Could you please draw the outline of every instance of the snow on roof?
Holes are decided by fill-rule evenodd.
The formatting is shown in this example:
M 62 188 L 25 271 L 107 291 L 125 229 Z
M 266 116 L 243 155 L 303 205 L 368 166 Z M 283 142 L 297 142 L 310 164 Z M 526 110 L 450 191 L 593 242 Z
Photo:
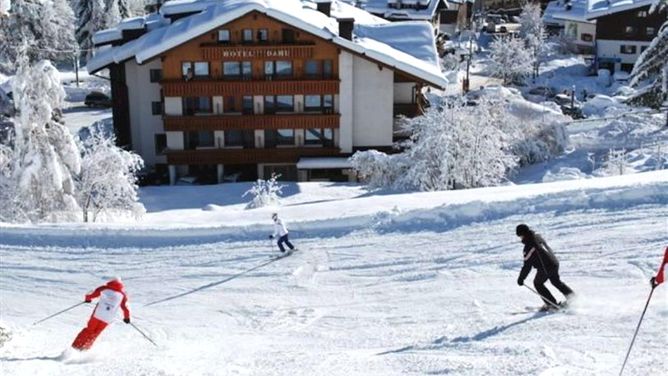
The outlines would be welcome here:
M 433 28 L 428 22 L 412 21 L 410 22 L 394 23 L 390 23 L 382 25 L 357 25 L 355 29 L 356 35 L 360 38 L 370 38 L 384 43 L 398 50 L 416 57 L 421 60 L 429 62 L 435 65 L 438 65 L 438 57 L 435 50 L 428 45 L 421 43 L 425 40 L 428 40 L 433 33 Z
M 592 19 L 628 10 L 651 5 L 656 1 L 654 0 L 590 0 L 587 12 L 587 18 Z
M 336 0 L 332 2 L 332 13 L 340 17 L 351 17 L 356 19 L 355 37 L 353 41 L 338 36 L 338 23 L 336 19 L 315 10 L 314 3 L 297 0 L 231 0 L 223 1 L 201 0 L 174 0 L 165 4 L 160 12 L 164 15 L 179 11 L 191 12 L 195 9 L 203 9 L 198 13 L 178 20 L 173 23 L 165 23 L 137 39 L 118 46 L 100 50 L 87 64 L 88 72 L 94 72 L 114 63 L 119 63 L 134 56 L 137 62 L 141 64 L 165 52 L 213 29 L 236 19 L 252 11 L 256 11 L 289 24 L 381 63 L 419 78 L 437 87 L 445 87 L 447 82 L 439 67 L 433 33 L 426 33 L 426 27 L 413 23 L 395 23 L 390 27 L 382 28 L 377 30 L 369 29 L 372 25 L 388 25 L 379 19 L 370 15 L 361 16 L 359 9 L 341 4 Z M 407 38 L 408 33 L 418 33 Z M 365 30 L 364 22 L 369 22 Z
M 443 0 L 367 0 L 362 2 L 358 0 L 340 0 L 350 4 L 359 4 L 358 6 L 367 11 L 376 14 L 381 15 L 386 18 L 395 19 L 418 20 L 430 20 L 434 17 L 439 4 Z M 390 8 L 390 4 L 403 4 L 413 6 L 417 4 L 425 7 L 421 9 L 411 8 L 404 8 L 398 9 L 394 8 Z
M 150 31 L 154 26 L 166 24 L 167 21 L 158 14 L 154 13 L 146 16 L 135 17 L 122 20 L 119 24 L 112 28 L 99 31 L 94 34 L 92 40 L 95 45 L 108 43 L 122 39 L 122 30 L 140 30 L 145 28 Z
M 325 157 L 321 158 L 300 158 L 297 164 L 297 169 L 305 170 L 318 169 L 348 169 L 352 168 L 352 164 L 350 162 L 348 158 L 342 157 Z
M 587 19 L 587 14 L 588 0 L 558 0 L 549 2 L 544 12 L 543 19 L 545 23 L 559 24 L 563 26 L 564 20 L 588 23 L 594 22 Z

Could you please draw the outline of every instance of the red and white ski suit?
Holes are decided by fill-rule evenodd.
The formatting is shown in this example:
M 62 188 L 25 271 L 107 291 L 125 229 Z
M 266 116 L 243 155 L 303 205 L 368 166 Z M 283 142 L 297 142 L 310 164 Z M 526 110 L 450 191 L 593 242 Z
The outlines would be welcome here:
M 115 279 L 109 282 L 105 285 L 99 287 L 89 294 L 85 295 L 85 300 L 90 301 L 95 298 L 100 297 L 100 298 L 88 322 L 87 327 L 82 330 L 77 336 L 71 346 L 78 350 L 88 350 L 93 344 L 96 339 L 102 332 L 114 319 L 117 313 L 119 307 L 121 308 L 125 319 L 130 319 L 130 312 L 127 306 L 127 297 L 124 291 L 124 286 L 120 280 Z

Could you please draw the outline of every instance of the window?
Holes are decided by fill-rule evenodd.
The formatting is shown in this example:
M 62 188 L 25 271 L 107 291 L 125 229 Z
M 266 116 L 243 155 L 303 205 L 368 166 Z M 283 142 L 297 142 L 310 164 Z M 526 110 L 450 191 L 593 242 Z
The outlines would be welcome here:
M 295 135 L 293 129 L 279 129 L 277 130 L 265 130 L 265 147 L 273 148 L 279 146 L 295 146 Z
M 581 34 L 581 40 L 587 42 L 592 42 L 593 40 L 593 35 L 591 34 L 583 33 L 585 34 Z
M 182 65 L 182 75 L 183 79 L 188 80 L 192 79 L 194 75 L 192 62 L 183 62 Z
M 292 61 L 265 61 L 265 66 L 264 70 L 265 74 L 265 78 L 270 79 L 274 77 L 284 78 L 288 78 L 292 77 L 293 72 L 292 67 Z
M 230 43 L 230 31 L 227 29 L 223 29 L 218 31 L 218 41 L 219 43 L 223 43 L 225 44 Z
M 268 29 L 258 29 L 257 32 L 257 40 L 260 42 L 267 42 L 268 40 Z
M 214 131 L 194 131 L 190 132 L 185 132 L 185 144 L 189 150 L 205 147 L 214 147 Z
M 646 49 L 647 51 L 648 46 L 641 46 L 641 50 L 640 48 L 641 53 L 645 52 Z
M 223 77 L 227 79 L 234 79 L 238 78 L 241 74 L 240 62 L 223 62 Z
M 276 111 L 279 112 L 294 112 L 294 105 L 293 96 L 276 96 L 275 103 L 276 101 Z
M 323 63 L 323 78 L 332 78 L 333 74 L 333 64 L 332 60 L 324 60 Z
M 640 18 L 646 18 L 648 14 L 647 11 L 648 10 L 641 10 L 637 12 L 637 17 Z
M 254 112 L 254 106 L 253 97 L 251 96 L 243 96 L 242 103 L 242 113 L 245 114 L 253 114 Z
M 312 145 L 333 146 L 333 129 L 305 129 L 305 139 L 304 141 L 305 145 Z
M 212 112 L 211 99 L 210 97 L 183 97 L 183 109 L 184 115 L 189 115 L 189 116 L 197 114 L 210 113 Z
M 228 131 L 224 131 L 224 146 L 229 147 L 235 147 L 254 148 L 254 130 L 230 130 Z
M 167 145 L 166 134 L 155 134 L 154 138 L 155 148 L 155 154 L 158 155 L 163 155 L 165 150 L 167 149 Z
M 275 114 L 276 110 L 276 104 L 275 97 L 273 96 L 265 96 L 264 99 L 264 114 Z
M 322 103 L 321 99 L 322 99 L 320 95 L 305 95 L 304 100 L 304 111 L 307 112 L 321 112 L 322 110 Z
M 274 66 L 274 62 L 272 61 L 266 61 L 264 65 L 264 70 L 265 76 L 266 78 L 270 78 L 274 76 L 274 71 L 275 73 Z
M 292 75 L 292 62 L 290 61 L 276 61 L 275 74 L 279 77 L 291 77 Z
M 633 69 L 634 65 L 635 64 L 632 64 L 622 63 L 620 67 L 622 71 L 624 71 L 628 73 L 631 73 Z
M 162 102 L 158 101 L 154 101 L 153 103 L 152 101 L 152 115 L 162 115 L 163 112 L 162 107 Z
M 150 82 L 152 83 L 154 83 L 158 82 L 162 80 L 162 70 L 160 69 L 151 69 L 150 72 Z
M 623 54 L 635 54 L 637 50 L 635 45 L 621 45 L 620 48 L 620 52 Z
M 323 95 L 323 112 L 326 113 L 333 113 L 333 95 Z
M 250 61 L 244 61 L 241 63 L 242 71 L 242 78 L 247 80 L 252 78 L 252 65 Z
M 235 97 L 231 96 L 232 97 L 228 97 L 227 102 L 226 112 L 235 112 L 236 108 L 236 104 Z
M 244 43 L 252 43 L 253 41 L 253 30 L 251 29 L 243 29 L 242 32 L 242 39 Z
M 635 34 L 635 27 L 631 26 L 625 26 L 624 30 L 624 34 L 628 36 L 628 35 L 632 35 Z
M 282 29 L 282 42 L 285 43 L 294 43 L 295 41 L 295 34 L 294 30 L 290 29 Z
M 312 78 L 317 77 L 320 73 L 320 62 L 316 60 L 307 60 L 305 63 L 304 70 L 305 76 L 308 77 Z
M 204 78 L 209 77 L 209 63 L 207 62 L 195 62 L 194 65 L 194 73 L 195 77 L 200 78 Z
M 656 29 L 653 27 L 646 27 L 646 29 L 645 31 L 647 36 L 654 36 L 656 33 Z

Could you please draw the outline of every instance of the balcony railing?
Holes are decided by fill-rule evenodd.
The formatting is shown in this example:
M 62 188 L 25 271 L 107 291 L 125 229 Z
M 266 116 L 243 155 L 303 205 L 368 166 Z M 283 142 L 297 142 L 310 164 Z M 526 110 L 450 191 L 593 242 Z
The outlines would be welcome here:
M 337 156 L 342 153 L 338 147 L 309 148 L 305 147 L 294 147 L 296 148 L 248 149 L 225 149 L 187 150 L 166 150 L 167 164 L 178 165 L 226 164 L 246 164 L 269 163 L 297 163 L 301 157 L 318 157 Z
M 201 46 L 202 56 L 204 60 L 224 60 L 228 61 L 239 60 L 237 61 L 256 59 L 297 59 L 295 58 L 306 59 L 314 57 L 315 48 L 314 44 L 295 44 L 297 43 L 281 44 L 263 43 L 245 44 L 204 44 Z
M 340 114 L 328 114 L 299 113 L 295 114 L 255 115 L 223 115 L 201 116 L 164 116 L 164 129 L 167 131 L 204 131 L 229 130 L 260 129 L 297 129 L 320 128 L 339 128 L 340 120 Z
M 194 80 L 188 81 L 178 80 L 161 82 L 163 90 L 164 96 L 173 97 L 202 96 L 223 96 L 250 95 L 286 95 L 309 94 L 338 94 L 339 90 L 339 79 L 330 79 L 328 80 L 242 80 L 237 81 L 217 80 Z

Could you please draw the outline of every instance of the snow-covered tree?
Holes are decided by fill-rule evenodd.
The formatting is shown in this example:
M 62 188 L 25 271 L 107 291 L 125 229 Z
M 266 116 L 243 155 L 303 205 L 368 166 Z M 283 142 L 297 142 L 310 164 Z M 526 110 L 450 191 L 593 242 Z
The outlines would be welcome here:
M 65 126 L 54 119 L 54 115 L 58 114 L 65 97 L 65 93 L 60 83 L 58 72 L 49 61 L 42 61 L 31 67 L 28 63 L 28 58 L 22 54 L 20 59 L 18 72 L 12 83 L 15 103 L 19 115 L 16 117 L 11 157 L 10 177 L 9 182 L 13 196 L 11 202 L 7 203 L 15 215 L 9 220 L 24 221 L 60 220 L 62 214 L 67 215 L 78 210 L 78 206 L 74 197 L 74 185 L 73 176 L 79 173 L 81 160 L 76 144 L 70 132 Z
M 251 209 L 258 208 L 270 205 L 278 205 L 280 200 L 280 196 L 285 185 L 278 184 L 277 179 L 281 176 L 272 173 L 271 177 L 267 180 L 259 179 L 254 183 L 252 187 L 243 194 L 242 198 L 248 195 L 252 195 L 252 200 L 247 204 L 246 209 Z
M 76 39 L 82 51 L 82 55 L 88 57 L 92 56 L 92 50 L 93 46 L 92 37 L 95 32 L 105 29 L 106 8 L 104 0 L 78 0 L 78 5 L 76 8 L 77 21 L 76 34 Z
M 541 12 L 541 8 L 539 2 L 527 2 L 523 7 L 519 17 L 520 25 L 520 34 L 530 52 L 533 68 L 533 75 L 534 79 L 538 75 L 540 65 L 544 58 L 546 47 L 546 33 Z
M 526 49 L 523 40 L 505 36 L 503 37 L 497 37 L 490 45 L 490 52 L 491 54 L 493 74 L 498 77 L 503 79 L 504 84 L 509 84 L 513 82 L 522 82 L 526 76 L 532 72 L 533 67 L 531 54 L 530 50 Z
M 606 160 L 603 167 L 606 172 L 611 175 L 623 175 L 629 167 L 628 155 L 626 149 L 615 150 L 617 149 L 610 149 Z
M 96 128 L 91 128 L 90 135 L 81 141 L 82 157 L 81 172 L 76 180 L 77 194 L 77 200 L 82 210 L 84 222 L 95 221 L 101 212 L 110 210 L 128 212 L 138 217 L 145 212 L 143 205 L 138 202 L 137 174 L 143 166 L 143 160 L 136 154 L 116 146 L 114 136 Z
M 660 28 L 656 36 L 652 41 L 649 47 L 640 55 L 635 64 L 631 76 L 630 86 L 643 86 L 638 93 L 631 100 L 632 102 L 656 108 L 660 107 L 664 101 L 668 99 L 668 57 L 668 20 L 666 20 Z M 657 0 L 650 10 L 650 12 L 663 11 L 668 7 L 668 0 Z
M 375 150 L 354 153 L 350 160 L 353 168 L 363 180 L 373 187 L 390 187 L 398 189 L 414 189 L 426 191 L 467 188 L 497 185 L 504 181 L 516 166 L 543 161 L 562 151 L 567 141 L 563 125 L 559 123 L 542 124 L 540 117 L 528 118 L 518 111 L 519 115 L 509 111 L 506 95 L 511 92 L 506 90 L 490 95 L 481 95 L 476 106 L 468 106 L 465 98 L 445 99 L 441 105 L 432 102 L 432 106 L 424 115 L 406 121 L 406 131 L 411 137 L 399 145 L 403 152 L 389 155 Z
M 20 47 L 27 44 L 28 48 L 27 52 L 31 62 L 35 62 L 44 59 L 59 61 L 72 58 L 75 54 L 77 47 L 74 36 L 74 15 L 68 3 L 60 0 L 13 0 L 8 17 L 0 17 L 0 38 L 3 42 L 0 46 L 0 69 L 9 73 L 15 72 Z

